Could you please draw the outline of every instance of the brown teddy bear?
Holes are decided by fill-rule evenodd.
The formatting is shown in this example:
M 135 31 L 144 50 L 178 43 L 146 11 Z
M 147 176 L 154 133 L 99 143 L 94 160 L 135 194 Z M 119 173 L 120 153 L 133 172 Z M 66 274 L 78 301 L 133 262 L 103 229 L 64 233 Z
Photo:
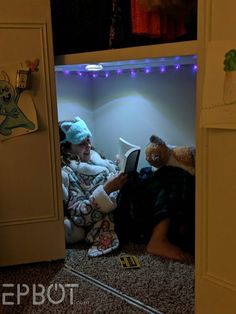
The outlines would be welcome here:
M 150 136 L 150 142 L 147 146 L 145 151 L 146 159 L 150 164 L 152 166 L 159 168 L 164 165 L 168 166 L 172 166 L 179 167 L 187 171 L 192 175 L 195 175 L 195 147 L 187 146 L 182 146 L 176 147 L 168 145 L 160 138 L 154 135 Z

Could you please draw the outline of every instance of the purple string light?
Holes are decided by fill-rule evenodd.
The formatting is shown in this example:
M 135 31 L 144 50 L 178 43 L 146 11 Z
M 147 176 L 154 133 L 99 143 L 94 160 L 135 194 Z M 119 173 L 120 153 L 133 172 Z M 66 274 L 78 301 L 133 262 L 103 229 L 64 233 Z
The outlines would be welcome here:
M 133 70 L 131 70 L 130 73 L 132 78 L 135 78 L 136 76 L 136 72 Z
M 135 78 L 137 75 L 138 71 L 142 72 L 146 74 L 149 74 L 153 72 L 153 68 L 149 66 L 147 67 L 136 69 L 129 69 L 131 70 L 126 69 L 125 71 L 122 69 L 118 69 L 113 71 L 109 71 L 98 73 L 92 72 L 94 73 L 89 73 L 81 71 L 77 71 L 73 73 L 75 73 L 80 77 L 90 77 L 94 78 L 101 77 L 108 78 L 113 74 L 121 75 L 122 73 L 126 73 L 128 72 L 132 78 Z M 159 69 L 160 73 L 165 73 L 171 66 L 167 66 L 161 65 L 163 66 L 156 67 Z M 178 70 L 182 67 L 181 64 L 177 63 L 172 66 L 172 67 L 173 69 Z M 197 72 L 197 65 L 195 64 L 192 65 L 192 70 L 193 72 Z M 64 70 L 63 73 L 64 75 L 68 75 L 72 72 L 68 70 Z M 179 60 L 179 57 L 176 57 L 176 59 L 178 58 Z M 155 66 L 154 69 L 156 68 Z
M 144 72 L 146 73 L 144 74 L 149 74 L 151 72 L 151 68 L 145 68 Z
M 163 73 L 166 71 L 166 67 L 162 66 L 160 69 L 160 72 Z

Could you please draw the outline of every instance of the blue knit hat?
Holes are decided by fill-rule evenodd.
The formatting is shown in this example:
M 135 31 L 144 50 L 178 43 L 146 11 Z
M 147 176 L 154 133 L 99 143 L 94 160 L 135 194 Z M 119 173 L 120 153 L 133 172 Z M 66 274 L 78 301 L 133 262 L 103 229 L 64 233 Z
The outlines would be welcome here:
M 91 137 L 92 135 L 86 124 L 81 118 L 77 117 L 76 117 L 74 122 L 70 121 L 65 121 L 60 124 L 60 126 L 62 130 L 65 134 L 65 138 L 61 143 L 69 142 L 72 144 L 79 144 L 83 142 L 87 137 Z

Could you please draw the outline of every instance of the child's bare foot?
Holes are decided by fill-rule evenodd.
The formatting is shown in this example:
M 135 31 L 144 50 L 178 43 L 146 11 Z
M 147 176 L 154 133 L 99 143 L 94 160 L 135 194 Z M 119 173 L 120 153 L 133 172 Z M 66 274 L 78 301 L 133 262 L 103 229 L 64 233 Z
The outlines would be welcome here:
M 152 236 L 151 237 L 149 243 L 148 243 L 146 248 L 148 253 L 155 255 L 160 256 L 179 261 L 186 263 L 190 263 L 193 262 L 192 259 L 191 255 L 185 252 L 180 248 L 170 243 L 167 236 L 169 228 L 170 220 L 169 218 L 163 220 L 153 228 Z
M 187 253 L 186 253 L 180 248 L 172 244 L 166 239 L 160 239 L 157 241 L 150 241 L 147 246 L 146 248 L 148 253 L 155 255 L 160 256 L 179 261 L 186 263 L 191 263 L 192 261 L 192 257 Z

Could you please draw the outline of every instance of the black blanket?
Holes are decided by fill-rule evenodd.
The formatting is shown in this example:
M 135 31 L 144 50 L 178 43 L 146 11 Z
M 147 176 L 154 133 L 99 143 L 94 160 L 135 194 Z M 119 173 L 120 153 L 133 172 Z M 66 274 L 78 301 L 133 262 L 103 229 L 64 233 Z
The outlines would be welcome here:
M 157 224 L 164 219 L 171 218 L 171 223 L 169 233 L 169 238 L 171 242 L 181 246 L 186 250 L 193 250 L 194 236 L 195 231 L 194 226 L 195 190 L 195 177 L 178 167 L 163 166 L 152 174 L 144 177 L 140 174 L 134 179 L 127 182 L 120 192 L 118 199 L 118 206 L 115 212 L 115 221 L 116 231 L 121 242 L 125 242 L 129 241 L 141 243 L 147 243 L 151 236 L 153 228 Z

